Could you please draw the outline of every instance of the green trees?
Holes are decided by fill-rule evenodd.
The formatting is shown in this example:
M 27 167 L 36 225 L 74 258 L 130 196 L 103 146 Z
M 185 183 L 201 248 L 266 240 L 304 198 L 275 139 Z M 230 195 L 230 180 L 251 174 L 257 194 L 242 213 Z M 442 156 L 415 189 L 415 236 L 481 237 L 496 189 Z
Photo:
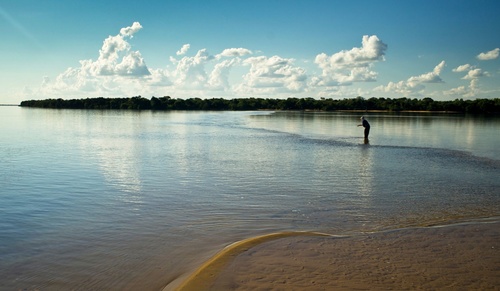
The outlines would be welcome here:
M 379 98 L 373 97 L 366 99 L 360 96 L 348 99 L 332 99 L 322 98 L 318 100 L 310 97 L 306 98 L 298 98 L 292 97 L 285 99 L 242 98 L 230 99 L 217 98 L 205 99 L 198 98 L 180 99 L 174 99 L 169 96 L 146 98 L 139 96 L 125 98 L 103 98 L 105 97 L 65 100 L 61 99 L 30 100 L 21 102 L 20 106 L 26 107 L 82 109 L 112 109 L 135 110 L 241 110 L 316 110 L 321 111 L 350 110 L 367 111 L 374 110 L 395 111 L 441 111 L 471 113 L 500 114 L 500 98 L 467 100 L 459 99 L 449 101 L 436 101 L 431 98 L 415 99 L 405 98 Z

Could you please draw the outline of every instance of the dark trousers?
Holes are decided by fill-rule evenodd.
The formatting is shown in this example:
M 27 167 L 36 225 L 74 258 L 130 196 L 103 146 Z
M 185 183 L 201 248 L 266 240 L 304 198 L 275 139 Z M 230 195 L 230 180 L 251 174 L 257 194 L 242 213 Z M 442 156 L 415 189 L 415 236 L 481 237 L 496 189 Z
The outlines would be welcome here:
M 370 131 L 370 127 L 368 125 L 366 128 L 365 126 L 364 133 L 364 138 L 367 139 L 368 139 L 368 136 Z

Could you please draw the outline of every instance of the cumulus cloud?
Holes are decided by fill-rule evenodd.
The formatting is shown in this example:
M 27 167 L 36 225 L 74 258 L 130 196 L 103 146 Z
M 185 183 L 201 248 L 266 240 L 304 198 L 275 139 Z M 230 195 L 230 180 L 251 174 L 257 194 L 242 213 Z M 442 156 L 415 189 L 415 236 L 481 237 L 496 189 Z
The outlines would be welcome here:
M 418 95 L 418 96 L 422 95 L 423 92 L 425 88 L 425 86 L 420 83 L 414 83 L 406 81 L 401 81 L 397 82 L 390 82 L 385 86 L 379 86 L 374 89 L 374 91 L 377 91 L 389 93 L 396 93 L 402 96 L 413 96 Z
M 216 90 L 223 90 L 228 89 L 231 87 L 229 83 L 229 75 L 230 69 L 236 65 L 242 64 L 240 57 L 253 54 L 251 50 L 244 48 L 227 48 L 229 49 L 224 49 L 221 53 L 215 56 L 215 59 L 219 60 L 223 57 L 228 58 L 228 59 L 216 64 L 214 68 L 209 77 L 208 85 L 211 89 Z
M 449 96 L 462 97 L 471 98 L 469 97 L 474 97 L 481 92 L 479 85 L 478 80 L 476 77 L 475 79 L 471 79 L 469 85 L 467 86 L 460 86 L 449 90 L 443 91 L 443 94 Z
M 344 85 L 354 82 L 367 82 L 376 81 L 377 73 L 371 70 L 372 66 L 376 62 L 385 60 L 384 56 L 388 46 L 380 40 L 376 35 L 369 36 L 365 35 L 362 39 L 362 47 L 355 47 L 350 50 L 341 51 L 330 56 L 324 53 L 317 55 L 314 62 L 322 69 L 322 73 L 320 77 L 314 78 L 313 85 L 325 86 Z
M 460 87 L 453 88 L 449 90 L 443 91 L 443 94 L 449 96 L 466 96 L 470 91 L 464 86 L 458 86 Z
M 444 83 L 440 76 L 441 73 L 445 66 L 445 61 L 441 61 L 431 72 L 425 73 L 418 76 L 413 76 L 409 78 L 405 81 L 394 82 L 390 82 L 385 86 L 379 86 L 374 89 L 375 91 L 386 92 L 391 92 L 403 95 L 404 96 L 420 96 L 423 94 L 426 87 L 424 84 L 429 83 Z
M 229 79 L 229 75 L 230 69 L 234 66 L 239 63 L 239 59 L 232 58 L 234 59 L 226 60 L 216 64 L 209 77 L 208 84 L 209 88 L 216 90 L 224 90 L 230 88 Z
M 108 83 L 107 81 L 99 80 L 94 76 L 88 75 L 86 72 L 79 69 L 69 68 L 57 76 L 53 82 L 49 78 L 45 78 L 38 94 L 47 95 L 69 94 L 70 95 L 85 92 L 109 92 L 107 87 Z
M 177 67 L 169 74 L 169 79 L 172 80 L 174 86 L 178 89 L 190 90 L 194 89 L 199 90 L 214 90 L 218 91 L 231 89 L 229 82 L 229 77 L 231 69 L 237 65 L 241 65 L 241 57 L 252 54 L 252 51 L 244 48 L 229 48 L 224 50 L 219 54 L 213 56 L 206 49 L 202 49 L 197 52 L 195 56 L 184 56 L 179 59 L 171 56 L 169 61 Z M 182 55 L 186 54 L 189 48 L 189 44 L 185 44 L 177 53 L 177 55 Z M 224 60 L 220 60 L 224 57 Z
M 475 68 L 477 69 L 472 69 L 468 71 L 467 75 L 462 78 L 464 79 L 475 79 L 488 75 L 488 73 L 483 71 L 479 68 Z
M 498 58 L 500 53 L 500 48 L 496 48 L 492 50 L 484 53 L 479 53 L 481 54 L 477 55 L 477 59 L 485 61 L 486 60 L 493 60 Z
M 67 69 L 56 77 L 54 81 L 44 78 L 44 81 L 37 93 L 43 96 L 77 96 L 88 93 L 88 95 L 100 95 L 117 94 L 131 92 L 139 86 L 139 83 L 129 77 L 144 78 L 149 77 L 150 72 L 140 52 L 131 50 L 131 45 L 128 43 L 127 38 L 132 38 L 142 27 L 139 22 L 135 22 L 130 26 L 120 29 L 120 33 L 114 36 L 107 37 L 103 42 L 102 46 L 99 50 L 99 57 L 95 60 L 89 59 L 80 61 L 80 66 L 75 68 L 71 67 Z M 134 88 L 129 91 L 125 88 Z M 128 81 L 124 81 L 127 77 Z
M 95 61 L 89 60 L 81 61 L 82 66 L 82 70 L 87 71 L 92 75 L 110 75 L 133 76 L 140 76 L 149 75 L 149 71 L 142 56 L 139 51 L 131 51 L 131 47 L 125 38 L 128 37 L 132 38 L 135 33 L 139 31 L 142 27 L 139 22 L 134 22 L 132 26 L 126 27 L 121 29 L 119 34 L 115 36 L 110 36 L 104 40 L 102 48 L 99 51 L 99 58 Z
M 149 68 L 140 52 L 132 48 L 131 40 L 144 27 L 138 22 L 133 22 L 130 26 L 119 29 L 117 34 L 103 38 L 102 45 L 97 47 L 95 58 L 81 60 L 77 66 L 68 68 L 54 78 L 45 77 L 37 90 L 28 88 L 23 92 L 39 98 L 67 97 L 116 96 L 153 95 L 157 96 L 172 95 L 180 98 L 224 96 L 235 97 L 262 95 L 262 96 L 287 97 L 291 94 L 308 92 L 306 96 L 320 97 L 331 96 L 342 98 L 348 96 L 366 96 L 375 92 L 386 92 L 403 96 L 430 96 L 427 87 L 444 83 L 441 77 L 446 65 L 444 60 L 428 72 L 373 88 L 369 83 L 351 87 L 354 83 L 376 82 L 378 77 L 375 67 L 377 63 L 385 61 L 385 56 L 388 46 L 375 35 L 362 35 L 360 46 L 327 54 L 319 52 L 312 60 L 297 60 L 276 55 L 268 57 L 263 51 L 234 46 L 224 49 L 213 55 L 204 48 L 194 52 L 187 43 L 172 51 L 164 67 Z M 463 84 L 443 92 L 445 95 L 464 96 L 475 96 L 487 92 L 480 88 L 480 81 L 491 74 L 471 64 L 464 64 L 452 69 Z M 475 56 L 480 60 L 494 60 L 500 56 L 500 47 Z
M 97 60 L 84 60 L 80 61 L 81 66 L 76 70 L 80 70 L 82 74 L 92 76 L 110 76 L 114 75 L 125 76 L 145 76 L 150 74 L 145 62 L 139 51 L 131 51 L 131 45 L 127 42 L 126 38 L 132 36 L 143 27 L 138 22 L 134 22 L 132 26 L 126 27 L 121 29 L 119 34 L 114 36 L 110 36 L 103 41 L 103 45 L 99 51 L 99 56 Z
M 166 69 L 156 68 L 158 69 L 149 69 L 150 73 L 150 77 L 149 75 L 147 79 L 149 85 L 155 87 L 165 87 L 172 86 L 173 84 L 171 77 L 172 77 L 170 71 Z
M 181 48 L 181 49 L 176 52 L 176 55 L 182 55 L 186 54 L 190 47 L 190 44 L 184 44 Z
M 454 72 L 464 72 L 469 70 L 474 67 L 469 64 L 463 64 L 465 65 L 461 65 L 458 67 L 451 70 Z
M 475 79 L 486 76 L 489 76 L 489 73 L 479 68 L 477 68 L 468 64 L 466 64 L 458 67 L 452 70 L 454 72 L 460 73 L 467 72 L 467 73 L 462 79 L 470 80 Z
M 216 58 L 219 59 L 222 57 L 243 57 L 243 56 L 252 54 L 252 51 L 249 50 L 245 48 L 230 48 L 222 51 Z
M 270 57 L 262 56 L 251 57 L 243 61 L 244 65 L 250 66 L 249 72 L 243 76 L 243 82 L 238 88 L 239 92 L 267 93 L 284 92 L 300 92 L 305 89 L 307 77 L 304 69 L 293 65 L 295 59 L 288 59 L 277 56 Z
M 368 36 L 366 35 L 362 37 L 362 47 L 355 47 L 348 51 L 345 50 L 334 54 L 329 57 L 323 53 L 316 57 L 316 63 L 322 66 L 337 68 L 349 67 L 356 66 L 356 67 L 360 66 L 364 67 L 376 61 L 380 61 L 384 59 L 385 51 L 387 49 L 387 45 L 380 41 L 376 35 Z
M 134 22 L 131 26 L 123 28 L 120 30 L 120 34 L 123 36 L 128 36 L 132 38 L 135 33 L 139 31 L 142 27 L 140 23 L 138 22 Z
M 445 66 L 445 61 L 443 61 L 435 67 L 432 72 L 430 72 L 417 76 L 411 77 L 408 79 L 408 83 L 441 83 L 443 82 L 441 78 L 440 79 L 440 75 L 442 71 Z
M 461 86 L 442 92 L 446 95 L 451 96 L 470 97 L 474 97 L 481 92 L 479 85 L 479 78 L 491 75 L 488 72 L 484 71 L 480 68 L 467 64 L 457 67 L 451 71 L 458 73 L 462 73 L 466 72 L 466 75 L 461 79 L 470 81 L 468 86 Z M 485 54 L 491 53 L 491 51 Z
M 149 75 L 150 73 L 146 65 L 144 60 L 139 52 L 135 51 L 130 53 L 123 57 L 122 62 L 116 65 L 115 70 L 114 70 L 116 74 L 124 76 L 131 75 L 137 75 L 141 76 L 145 75 Z
M 173 74 L 175 79 L 174 83 L 178 86 L 184 88 L 203 88 L 207 81 L 207 74 L 205 68 L 206 64 L 215 58 L 209 54 L 206 49 L 200 49 L 195 56 L 191 57 L 185 56 L 179 60 L 174 60 L 177 66 Z
M 361 46 L 338 52 L 332 55 L 320 54 L 316 56 L 316 64 L 320 69 L 321 75 L 317 76 L 313 72 L 309 77 L 305 69 L 295 64 L 295 59 L 282 57 L 277 55 L 270 57 L 263 55 L 261 51 L 254 51 L 240 47 L 228 48 L 213 56 L 205 49 L 200 49 L 193 55 L 189 55 L 190 44 L 184 44 L 174 55 L 169 57 L 172 66 L 162 68 L 150 69 L 139 51 L 133 51 L 129 40 L 143 28 L 139 22 L 135 22 L 130 26 L 121 28 L 118 34 L 104 39 L 96 59 L 80 60 L 80 66 L 68 69 L 57 76 L 54 81 L 46 79 L 39 89 L 51 97 L 58 96 L 123 96 L 140 94 L 145 95 L 149 92 L 159 92 L 154 95 L 178 94 L 185 97 L 200 93 L 203 97 L 214 91 L 227 96 L 258 94 L 284 94 L 305 92 L 319 88 L 321 92 L 346 93 L 348 89 L 342 90 L 336 85 L 346 85 L 355 82 L 375 81 L 378 74 L 371 69 L 375 62 L 383 61 L 387 46 L 375 36 L 363 36 Z M 233 69 L 243 73 L 240 77 L 231 74 Z

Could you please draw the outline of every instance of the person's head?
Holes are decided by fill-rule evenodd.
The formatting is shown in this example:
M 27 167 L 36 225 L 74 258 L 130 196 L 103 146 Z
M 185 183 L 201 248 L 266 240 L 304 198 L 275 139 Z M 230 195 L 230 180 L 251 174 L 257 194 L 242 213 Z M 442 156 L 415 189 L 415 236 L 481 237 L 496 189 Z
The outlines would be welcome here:
M 360 119 L 363 120 L 364 120 L 364 116 L 361 116 Z

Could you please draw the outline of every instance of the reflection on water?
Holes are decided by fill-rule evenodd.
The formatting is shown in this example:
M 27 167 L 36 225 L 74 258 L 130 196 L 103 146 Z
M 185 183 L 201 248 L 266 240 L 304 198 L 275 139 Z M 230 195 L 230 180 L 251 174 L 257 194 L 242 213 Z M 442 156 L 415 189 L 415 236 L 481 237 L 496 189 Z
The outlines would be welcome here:
M 361 156 L 360 161 L 359 176 L 361 183 L 360 191 L 360 195 L 367 198 L 368 200 L 371 195 L 371 192 L 373 188 L 373 164 L 372 155 L 370 151 L 369 145 L 361 146 Z
M 81 128 L 74 128 L 71 134 L 77 137 L 78 147 L 81 148 L 82 155 L 98 167 L 107 184 L 119 190 L 115 198 L 131 205 L 130 211 L 134 211 L 138 210 L 139 205 L 143 203 L 141 191 L 142 189 L 142 183 L 139 172 L 141 160 L 141 150 L 140 140 L 134 138 L 137 134 L 141 134 L 140 128 L 135 124 L 136 120 L 132 114 L 132 118 L 124 118 L 118 111 L 108 115 L 106 112 L 94 111 L 87 116 L 78 114 L 75 116 L 81 125 Z M 99 195 L 102 193 L 96 192 L 95 195 Z
M 358 127 L 359 115 L 347 113 L 268 112 L 164 112 L 45 110 L 0 107 L 0 162 L 0 283 L 8 290 L 27 289 L 94 289 L 107 290 L 140 289 L 157 290 L 227 244 L 255 235 L 284 230 L 308 230 L 340 234 L 494 216 L 499 216 L 498 171 L 500 167 L 497 132 L 500 122 L 497 118 L 486 119 L 449 115 L 427 115 L 365 114 L 371 125 L 370 140 L 366 144 Z
M 92 146 L 94 148 L 90 154 L 95 154 L 103 174 L 105 178 L 111 185 L 115 185 L 123 190 L 127 192 L 140 192 L 141 188 L 141 182 L 139 176 L 137 164 L 135 166 L 137 156 L 133 151 L 134 145 L 127 141 L 117 143 L 104 140 L 97 140 L 88 145 L 84 145 L 84 147 Z
M 500 126 L 500 118 L 492 116 L 488 117 L 480 116 L 468 116 L 453 114 L 437 114 L 439 115 L 408 113 L 403 114 L 391 113 L 362 113 L 370 121 L 371 127 L 369 143 L 379 145 L 440 148 L 447 148 L 470 152 L 476 155 L 496 159 L 500 156 L 500 151 L 492 146 L 499 143 L 498 130 Z M 333 138 L 337 140 L 350 142 L 362 136 L 363 132 L 356 127 L 359 122 L 360 113 L 347 113 L 325 112 L 321 113 L 307 112 L 277 112 L 270 115 L 257 115 L 251 119 L 251 126 L 286 132 L 299 134 L 310 137 L 326 139 Z M 289 125 L 290 121 L 295 124 Z

